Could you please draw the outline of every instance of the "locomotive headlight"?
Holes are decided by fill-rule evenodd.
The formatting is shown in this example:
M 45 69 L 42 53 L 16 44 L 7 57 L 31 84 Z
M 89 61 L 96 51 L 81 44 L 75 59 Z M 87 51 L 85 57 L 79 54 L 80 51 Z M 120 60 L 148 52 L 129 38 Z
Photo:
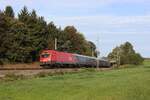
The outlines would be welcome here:
M 48 60 L 49 61 L 51 61 L 50 57 Z

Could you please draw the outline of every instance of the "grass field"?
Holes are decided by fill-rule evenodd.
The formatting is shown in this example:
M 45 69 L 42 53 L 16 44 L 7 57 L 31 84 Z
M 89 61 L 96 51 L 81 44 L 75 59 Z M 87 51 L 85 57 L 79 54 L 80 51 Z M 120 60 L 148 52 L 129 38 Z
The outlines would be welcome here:
M 150 61 L 145 61 L 143 65 L 132 68 L 118 69 L 100 72 L 83 72 L 71 74 L 60 75 L 50 76 L 42 78 L 37 78 L 21 80 L 6 82 L 1 82 L 0 85 L 0 100 L 150 100 Z

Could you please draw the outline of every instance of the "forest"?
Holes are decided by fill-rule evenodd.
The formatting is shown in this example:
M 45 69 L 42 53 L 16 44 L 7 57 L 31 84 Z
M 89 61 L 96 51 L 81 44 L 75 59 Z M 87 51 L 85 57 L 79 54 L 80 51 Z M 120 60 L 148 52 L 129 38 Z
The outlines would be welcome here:
M 91 56 L 97 56 L 96 49 L 96 47 L 94 43 L 85 39 L 84 35 L 77 30 L 74 26 L 67 26 L 63 29 L 60 28 L 62 27 L 57 27 L 52 21 L 48 23 L 44 18 L 44 17 L 37 15 L 36 11 L 32 9 L 31 13 L 26 6 L 23 7 L 17 15 L 15 15 L 15 13 L 12 7 L 11 6 L 7 6 L 4 10 L 0 10 L 0 62 L 1 64 L 6 63 L 28 63 L 36 61 L 38 61 L 39 57 L 39 53 L 44 49 L 54 49 L 55 39 L 58 39 L 57 43 L 58 47 L 57 50 L 67 52 L 74 53 Z

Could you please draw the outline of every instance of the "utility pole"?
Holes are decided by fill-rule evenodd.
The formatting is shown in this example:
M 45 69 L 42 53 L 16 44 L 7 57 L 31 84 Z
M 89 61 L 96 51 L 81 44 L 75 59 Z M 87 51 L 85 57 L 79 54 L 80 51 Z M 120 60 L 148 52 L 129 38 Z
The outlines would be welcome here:
M 121 64 L 121 54 L 122 50 L 123 49 L 119 48 L 119 67 Z
M 97 69 L 99 69 L 99 59 L 100 55 L 99 48 L 99 36 L 98 34 L 97 41 Z
M 119 66 L 119 49 L 117 52 L 117 69 Z
M 94 57 L 94 51 L 92 47 L 91 50 L 92 57 Z
M 99 60 L 97 56 L 97 69 L 99 69 Z
M 57 38 L 55 38 L 55 50 L 57 50 Z

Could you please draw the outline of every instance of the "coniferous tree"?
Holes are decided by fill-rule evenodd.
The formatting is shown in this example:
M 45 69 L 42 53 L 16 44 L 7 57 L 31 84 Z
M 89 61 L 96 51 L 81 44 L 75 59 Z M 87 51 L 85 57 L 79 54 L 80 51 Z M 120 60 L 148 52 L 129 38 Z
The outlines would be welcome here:
M 7 17 L 11 17 L 14 18 L 14 12 L 11 6 L 7 6 L 5 9 L 4 13 Z
M 45 40 L 47 40 L 46 43 L 47 47 L 46 48 L 50 49 L 54 49 L 55 39 L 59 40 L 58 41 L 58 50 L 60 50 L 59 47 L 60 49 L 60 45 L 59 45 L 62 40 L 63 39 L 59 37 L 61 37 L 61 30 L 57 29 L 57 27 L 53 24 L 55 23 L 52 22 L 48 23 L 47 27 L 47 31 L 44 36 Z
M 10 52 L 12 48 L 10 47 L 14 44 L 12 42 L 13 38 L 13 34 L 11 30 L 11 26 L 13 25 L 14 19 L 4 15 L 5 14 L 1 14 L 0 17 L 0 21 L 1 19 L 0 24 L 0 32 L 1 30 L 0 35 L 0 44 L 1 42 L 0 46 L 1 48 L 0 49 L 0 53 L 3 58 L 3 60 L 7 61 L 8 62 L 9 61 L 8 56 L 8 55 L 12 53 Z
M 16 21 L 16 23 L 12 26 L 13 38 L 12 52 L 14 52 L 12 56 L 13 56 L 14 63 L 15 62 L 30 62 L 32 61 L 32 57 L 30 53 L 31 53 L 33 49 L 32 47 L 32 43 L 30 35 L 28 31 L 28 30 L 27 26 L 23 23 L 18 21 Z
M 26 6 L 25 5 L 18 15 L 19 22 L 20 21 L 26 23 L 28 22 L 29 14 L 28 10 Z
M 4 59 L 5 54 L 4 54 L 6 50 L 6 48 L 4 46 L 4 42 L 6 38 L 6 34 L 7 26 L 5 17 L 3 13 L 1 11 L 0 14 L 0 64 L 2 64 L 2 59 Z

